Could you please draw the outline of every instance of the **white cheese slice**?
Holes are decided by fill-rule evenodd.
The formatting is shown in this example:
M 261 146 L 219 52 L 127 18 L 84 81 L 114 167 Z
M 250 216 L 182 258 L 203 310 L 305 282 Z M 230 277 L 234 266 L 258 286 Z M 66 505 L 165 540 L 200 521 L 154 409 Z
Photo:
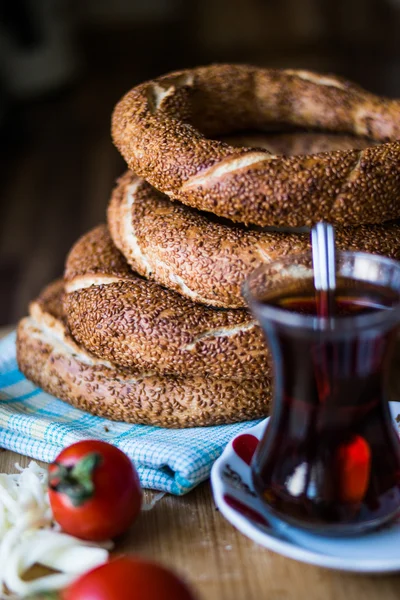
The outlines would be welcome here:
M 80 575 L 108 560 L 108 550 L 112 547 L 111 543 L 96 545 L 73 537 L 60 532 L 59 526 L 54 522 L 50 505 L 47 488 L 47 471 L 32 460 L 27 468 L 23 469 L 16 465 L 19 473 L 13 474 L 0 474 L 0 598 L 10 598 L 28 595 L 40 591 L 59 589 L 65 587 Z M 59 572 L 30 581 L 23 580 L 24 573 L 35 564 L 40 564 Z

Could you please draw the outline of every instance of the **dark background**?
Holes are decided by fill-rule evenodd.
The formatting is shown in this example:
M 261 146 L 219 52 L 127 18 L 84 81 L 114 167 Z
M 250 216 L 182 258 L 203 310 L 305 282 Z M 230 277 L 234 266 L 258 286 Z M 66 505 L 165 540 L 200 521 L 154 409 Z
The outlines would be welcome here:
M 219 61 L 235 61 L 275 67 L 303 67 L 342 75 L 377 93 L 400 97 L 400 0 L 68 0 L 0 0 L 0 324 L 13 323 L 27 310 L 27 302 L 49 281 L 62 273 L 65 254 L 80 234 L 105 219 L 105 211 L 112 185 L 124 168 L 124 163 L 112 145 L 109 132 L 111 110 L 121 95 L 136 83 L 173 69 Z

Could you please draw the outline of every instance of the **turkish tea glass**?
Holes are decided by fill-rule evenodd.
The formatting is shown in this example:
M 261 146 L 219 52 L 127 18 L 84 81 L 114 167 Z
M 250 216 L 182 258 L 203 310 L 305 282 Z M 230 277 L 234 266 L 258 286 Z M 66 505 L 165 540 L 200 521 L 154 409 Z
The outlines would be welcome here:
M 350 535 L 375 528 L 396 517 L 400 511 L 400 442 L 390 414 L 387 386 L 392 354 L 400 323 L 400 263 L 390 259 L 362 253 L 338 252 L 336 260 L 336 288 L 333 314 L 328 318 L 318 316 L 313 277 L 312 252 L 285 258 L 262 266 L 252 273 L 244 285 L 243 292 L 252 312 L 263 330 L 272 359 L 274 384 L 272 412 L 264 435 L 253 458 L 251 469 L 255 489 L 272 513 L 288 523 L 322 534 Z

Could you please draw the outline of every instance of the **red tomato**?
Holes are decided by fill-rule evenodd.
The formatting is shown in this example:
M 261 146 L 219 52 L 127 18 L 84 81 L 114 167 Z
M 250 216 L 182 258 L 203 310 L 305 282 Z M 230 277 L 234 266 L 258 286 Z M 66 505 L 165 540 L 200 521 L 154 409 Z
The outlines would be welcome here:
M 187 586 L 172 572 L 161 566 L 138 557 L 121 557 L 86 573 L 62 592 L 62 600 L 196 600 Z
M 140 512 L 142 500 L 142 493 L 137 472 L 129 458 L 120 450 L 105 442 L 92 440 L 75 443 L 63 450 L 49 467 L 49 498 L 54 517 L 65 532 L 82 539 L 93 541 L 100 541 L 113 538 L 125 532 Z
M 341 502 L 358 503 L 362 501 L 368 488 L 370 476 L 371 462 L 371 451 L 369 445 L 363 437 L 356 435 L 348 442 L 342 445 L 337 452 L 336 457 L 336 465 L 339 482 L 339 494 Z

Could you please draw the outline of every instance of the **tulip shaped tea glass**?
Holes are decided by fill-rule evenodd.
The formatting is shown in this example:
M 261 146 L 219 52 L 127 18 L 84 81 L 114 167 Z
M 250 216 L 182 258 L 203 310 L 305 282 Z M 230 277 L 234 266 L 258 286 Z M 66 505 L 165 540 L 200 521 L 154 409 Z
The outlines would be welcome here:
M 387 395 L 387 381 L 393 347 L 399 329 L 400 317 L 400 263 L 389 259 L 362 253 L 338 252 L 336 260 L 336 285 L 332 315 L 328 318 L 318 317 L 311 253 L 293 256 L 261 266 L 249 277 L 244 286 L 244 296 L 264 332 L 272 358 L 274 377 L 274 393 L 272 413 L 265 433 L 253 458 L 251 469 L 256 491 L 274 514 L 288 523 L 320 533 L 349 535 L 374 528 L 397 516 L 400 511 L 400 441 L 391 419 Z

